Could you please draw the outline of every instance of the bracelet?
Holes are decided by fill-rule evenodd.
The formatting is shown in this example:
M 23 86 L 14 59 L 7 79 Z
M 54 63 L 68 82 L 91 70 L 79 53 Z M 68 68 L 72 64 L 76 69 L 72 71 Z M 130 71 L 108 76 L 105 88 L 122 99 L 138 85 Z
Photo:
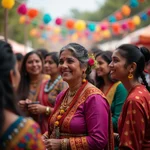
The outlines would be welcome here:
M 61 140 L 61 150 L 67 150 L 67 139 L 65 138 Z
M 45 114 L 48 115 L 50 114 L 50 107 L 46 107 L 46 111 Z

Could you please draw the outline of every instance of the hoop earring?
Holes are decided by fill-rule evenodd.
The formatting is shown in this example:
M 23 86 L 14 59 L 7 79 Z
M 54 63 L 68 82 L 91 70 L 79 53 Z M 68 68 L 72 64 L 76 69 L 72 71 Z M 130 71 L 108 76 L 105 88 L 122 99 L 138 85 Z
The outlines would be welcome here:
M 86 81 L 86 74 L 83 70 L 82 81 L 82 83 L 85 83 Z
M 128 78 L 128 79 L 132 79 L 133 78 L 133 74 L 131 73 L 129 73 Z

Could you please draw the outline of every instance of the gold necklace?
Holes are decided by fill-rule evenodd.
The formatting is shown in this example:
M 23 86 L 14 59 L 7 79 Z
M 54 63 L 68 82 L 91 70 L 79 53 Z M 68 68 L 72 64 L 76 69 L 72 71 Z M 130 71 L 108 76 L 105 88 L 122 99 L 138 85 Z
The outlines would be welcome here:
M 42 75 L 40 75 L 40 76 L 37 80 L 33 81 L 30 82 L 30 85 L 34 88 L 35 88 L 40 84 L 42 79 Z
M 78 89 L 71 92 L 71 91 L 68 92 L 68 96 L 72 97 L 75 96 L 76 93 Z

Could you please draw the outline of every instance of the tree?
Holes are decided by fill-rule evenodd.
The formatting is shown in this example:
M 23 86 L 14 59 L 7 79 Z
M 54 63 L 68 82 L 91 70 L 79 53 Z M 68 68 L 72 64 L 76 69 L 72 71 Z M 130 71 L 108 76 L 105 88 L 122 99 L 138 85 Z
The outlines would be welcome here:
M 85 11 L 87 12 L 80 12 L 79 10 L 75 9 L 73 9 L 71 10 L 72 16 L 73 17 L 77 19 L 81 19 L 85 20 L 98 22 L 98 23 L 105 19 L 108 19 L 109 16 L 121 8 L 124 4 L 129 4 L 126 2 L 130 2 L 126 0 L 105 0 L 104 4 L 100 5 L 101 4 L 97 4 L 99 5 L 98 9 L 93 12 Z M 144 3 L 139 3 L 139 6 L 135 8 L 132 8 L 131 13 L 130 17 L 131 16 L 133 16 L 137 14 L 147 8 L 147 6 L 150 6 L 150 1 L 146 0 L 148 1 L 142 2 Z M 146 20 L 141 22 L 141 23 L 137 28 L 137 29 L 145 26 L 149 24 L 150 18 Z M 119 38 L 122 36 L 120 35 L 119 36 L 115 36 L 112 38 Z

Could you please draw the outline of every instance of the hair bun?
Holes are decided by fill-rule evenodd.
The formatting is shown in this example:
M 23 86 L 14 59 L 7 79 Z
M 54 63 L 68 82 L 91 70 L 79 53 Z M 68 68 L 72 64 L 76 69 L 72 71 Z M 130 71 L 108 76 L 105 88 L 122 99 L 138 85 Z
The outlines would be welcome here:
M 142 54 L 143 54 L 145 58 L 145 62 L 148 62 L 150 59 L 150 51 L 145 47 L 141 47 L 139 48 Z

